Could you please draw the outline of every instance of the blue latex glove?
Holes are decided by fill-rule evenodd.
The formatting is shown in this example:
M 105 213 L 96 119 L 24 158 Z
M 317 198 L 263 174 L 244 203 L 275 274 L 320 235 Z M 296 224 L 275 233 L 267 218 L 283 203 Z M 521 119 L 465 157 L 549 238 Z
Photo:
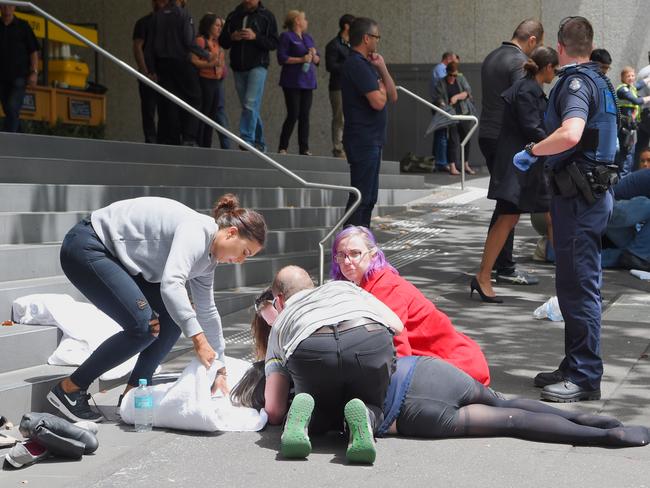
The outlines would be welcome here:
M 513 160 L 513 164 L 520 170 L 525 172 L 529 170 L 532 165 L 537 161 L 538 157 L 529 154 L 526 150 L 522 150 L 514 155 Z

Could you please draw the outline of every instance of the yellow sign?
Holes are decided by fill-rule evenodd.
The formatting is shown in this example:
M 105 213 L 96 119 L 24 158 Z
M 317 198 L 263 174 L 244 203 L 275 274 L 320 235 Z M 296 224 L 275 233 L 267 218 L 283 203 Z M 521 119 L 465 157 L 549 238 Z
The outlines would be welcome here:
M 88 47 L 83 43 L 56 25 L 48 20 L 48 39 L 52 41 L 81 46 Z M 15 12 L 16 17 L 20 18 L 28 22 L 34 33 L 37 38 L 45 38 L 45 29 L 46 19 L 35 15 L 19 12 Z M 66 23 L 65 25 L 69 27 L 89 40 L 96 44 L 98 43 L 98 32 L 94 29 Z

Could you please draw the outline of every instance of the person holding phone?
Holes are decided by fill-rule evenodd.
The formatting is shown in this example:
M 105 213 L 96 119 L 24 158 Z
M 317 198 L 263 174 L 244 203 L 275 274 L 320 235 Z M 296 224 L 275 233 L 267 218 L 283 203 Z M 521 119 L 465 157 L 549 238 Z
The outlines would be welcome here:
M 387 119 L 387 103 L 397 101 L 397 92 L 395 84 L 386 66 L 384 59 L 377 51 L 381 37 L 378 24 L 373 19 L 361 17 L 354 20 L 350 28 L 350 42 L 353 49 L 342 68 L 341 80 L 344 120 L 343 145 L 350 167 L 351 185 L 359 189 L 362 195 L 360 205 L 345 224 L 370 227 L 371 214 L 378 197 L 379 175 L 382 149 L 385 142 Z M 351 193 L 345 210 L 350 207 L 356 198 Z

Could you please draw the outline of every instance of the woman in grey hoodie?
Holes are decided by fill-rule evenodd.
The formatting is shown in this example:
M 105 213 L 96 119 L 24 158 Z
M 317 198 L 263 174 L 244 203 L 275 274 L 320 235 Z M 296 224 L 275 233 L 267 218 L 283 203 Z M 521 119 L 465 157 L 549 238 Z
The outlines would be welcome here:
M 157 197 L 144 197 L 116 202 L 94 212 L 71 229 L 63 241 L 60 255 L 62 268 L 67 277 L 90 301 L 119 324 L 124 329 L 102 343 L 73 374 L 56 385 L 47 395 L 48 400 L 71 421 L 90 420 L 100 422 L 102 415 L 90 409 L 86 390 L 97 377 L 139 353 L 139 357 L 127 385 L 127 391 L 143 377 L 150 385 L 153 372 L 173 346 L 182 332 L 192 340 L 198 359 L 208 368 L 216 359 L 220 365 L 213 389 L 227 390 L 224 356 L 224 342 L 220 318 L 214 302 L 213 290 L 214 270 L 218 263 L 241 263 L 261 250 L 264 244 L 267 230 L 263 217 L 255 211 L 240 208 L 236 196 L 229 194 L 221 197 L 214 207 L 212 217 L 199 213 L 176 201 Z M 186 283 L 190 287 L 192 302 L 186 289 Z

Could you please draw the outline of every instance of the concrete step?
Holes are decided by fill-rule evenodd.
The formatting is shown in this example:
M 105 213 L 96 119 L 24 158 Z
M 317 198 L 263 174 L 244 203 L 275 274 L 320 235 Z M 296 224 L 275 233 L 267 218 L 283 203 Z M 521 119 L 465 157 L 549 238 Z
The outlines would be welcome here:
M 126 183 L 130 185 L 204 186 L 206 182 L 237 187 L 250 185 L 251 181 L 255 181 L 261 187 L 294 187 L 298 184 L 291 178 L 275 169 L 237 168 L 186 164 L 170 164 L 81 160 L 52 159 L 27 157 L 23 158 L 1 156 L 0 161 L 3 171 L 0 177 L 2 183 L 85 184 L 119 185 Z M 295 174 L 310 182 L 337 185 L 349 185 L 349 172 L 311 171 L 302 169 Z M 424 177 L 416 175 L 380 174 L 379 188 L 424 188 Z
M 77 368 L 73 366 L 53 366 L 44 363 L 20 369 L 16 369 L 0 374 L 0 405 L 4 416 L 17 425 L 25 412 L 46 412 L 56 414 L 57 412 L 46 399 L 47 393 L 60 381 L 71 374 Z M 188 352 L 192 347 L 190 339 L 181 338 L 163 361 L 163 365 Z M 125 384 L 128 378 L 123 378 L 110 381 L 103 381 L 97 380 L 89 387 L 88 391 L 93 394 L 97 392 Z
M 247 151 L 195 148 L 115 141 L 108 141 L 23 134 L 1 133 L 0 138 L 0 153 L 5 156 L 19 157 L 50 158 L 73 160 L 112 161 L 123 161 L 164 164 L 185 164 L 244 168 L 269 169 L 268 164 Z M 346 159 L 317 156 L 284 155 L 269 153 L 271 157 L 292 171 L 301 170 L 347 172 L 349 168 Z M 399 174 L 399 162 L 383 161 L 381 170 L 383 174 Z
M 20 297 L 32 294 L 48 293 L 67 294 L 78 300 L 85 301 L 85 297 L 72 285 L 64 274 L 46 277 L 0 282 L 0 321 L 11 319 L 11 309 L 13 301 Z M 221 290 L 215 291 L 215 302 L 221 314 L 227 314 L 250 305 L 257 293 L 257 289 L 248 290 L 249 287 L 240 287 L 236 290 Z
M 345 206 L 348 197 L 345 192 L 300 188 L 205 187 L 157 186 L 120 186 L 98 185 L 14 184 L 0 183 L 0 209 L 4 212 L 64 212 L 82 209 L 95 209 L 103 207 L 115 201 L 143 196 L 155 196 L 171 198 L 181 202 L 193 208 L 209 208 L 220 195 L 231 192 L 238 196 L 242 205 L 251 208 L 329 206 Z M 378 196 L 378 205 L 400 205 L 430 195 L 430 189 L 388 189 L 380 188 Z
M 49 326 L 14 324 L 14 325 L 0 327 L 0 363 L 0 374 L 37 365 L 46 364 L 48 358 L 56 348 L 62 335 L 59 329 L 54 326 Z
M 63 274 L 61 269 L 59 256 L 60 250 L 60 242 L 44 244 L 18 244 L 0 245 L 0 282 L 49 277 Z M 268 232 L 264 255 L 270 255 L 297 252 L 316 249 L 317 244 L 328 232 L 329 228 L 323 227 L 321 228 L 305 228 L 274 230 Z
M 29 244 L 61 242 L 71 227 L 90 214 L 92 209 L 80 209 L 72 212 L 27 212 L 23 213 L 9 212 L 0 212 L 0 245 L 15 244 Z M 269 229 L 279 231 L 315 226 L 322 227 L 331 227 L 338 221 L 343 214 L 344 209 L 340 207 L 309 207 L 307 208 L 280 208 L 258 209 L 265 218 Z M 210 213 L 208 209 L 198 209 L 205 214 Z
M 285 253 L 280 255 L 273 255 L 252 258 L 240 265 L 230 264 L 224 264 L 217 266 L 214 276 L 214 287 L 216 292 L 225 292 L 215 296 L 218 309 L 224 314 L 237 310 L 243 303 L 248 304 L 250 300 L 237 297 L 238 289 L 252 286 L 262 283 L 269 283 L 277 271 L 286 265 L 293 264 L 309 269 L 318 268 L 318 252 Z M 70 295 L 77 300 L 85 300 L 82 295 L 67 279 L 64 275 L 0 282 L 0 320 L 6 320 L 10 318 L 12 302 L 22 296 L 38 293 L 62 293 Z M 225 293 L 232 289 L 235 293 Z

